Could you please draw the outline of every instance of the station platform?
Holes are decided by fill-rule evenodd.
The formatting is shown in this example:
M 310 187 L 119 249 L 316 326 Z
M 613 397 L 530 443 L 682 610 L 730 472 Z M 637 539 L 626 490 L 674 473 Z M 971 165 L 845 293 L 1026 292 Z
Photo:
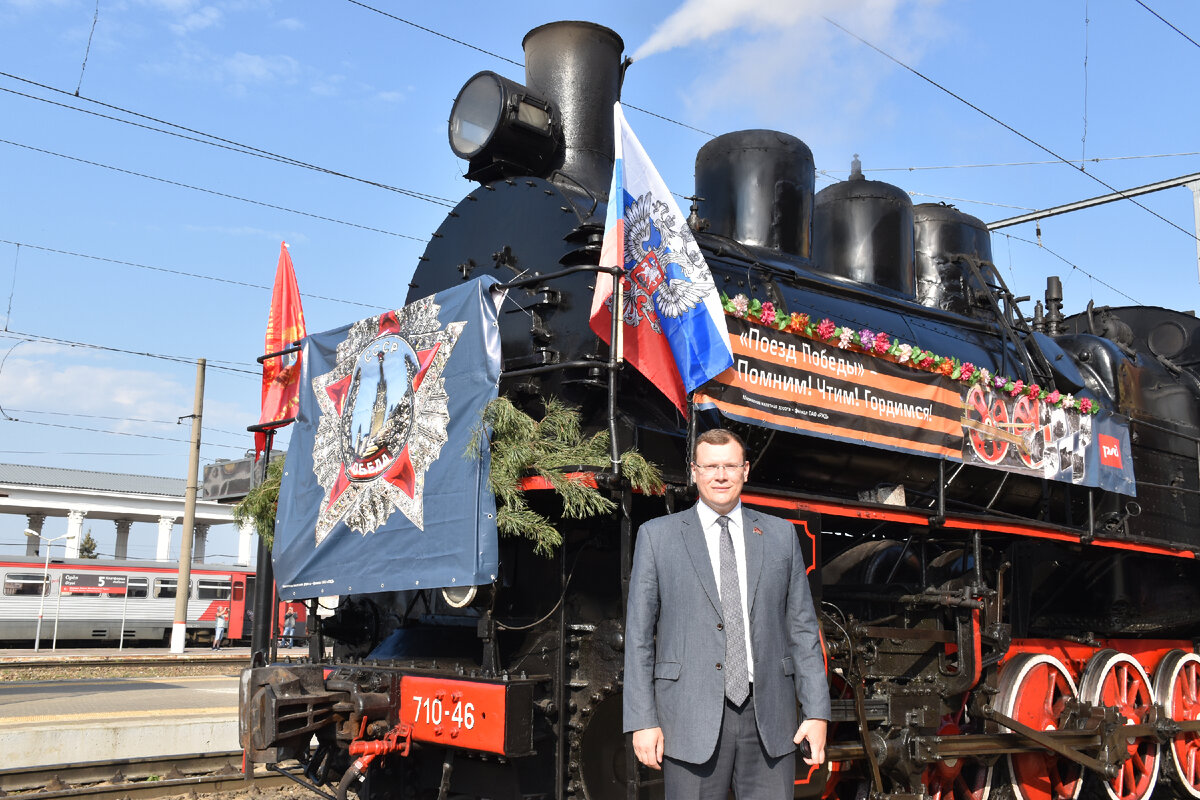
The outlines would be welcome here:
M 0 670 L 22 663 L 59 667 L 73 677 L 53 680 L 17 680 L 0 682 L 0 752 L 5 753 L 5 766 L 18 768 L 62 764 L 238 750 L 238 705 L 239 675 L 250 659 L 249 647 L 230 647 L 215 651 L 203 646 L 172 655 L 167 648 L 80 648 L 0 650 Z M 93 677 L 88 671 L 106 663 L 130 666 L 129 677 Z M 307 648 L 280 649 L 278 661 L 307 656 Z M 137 675 L 142 664 L 157 666 L 152 676 Z M 188 674 L 188 667 L 204 663 L 207 674 Z M 227 669 L 212 671 L 212 665 L 228 665 Z

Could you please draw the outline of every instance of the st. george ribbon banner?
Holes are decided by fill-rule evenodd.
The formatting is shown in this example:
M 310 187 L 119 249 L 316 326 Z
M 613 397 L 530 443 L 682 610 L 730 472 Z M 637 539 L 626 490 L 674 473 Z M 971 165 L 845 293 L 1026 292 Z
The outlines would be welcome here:
M 288 600 L 342 594 L 486 584 L 495 578 L 498 561 L 495 499 L 487 487 L 490 458 L 485 436 L 478 453 L 466 454 L 484 407 L 497 396 L 500 367 L 496 280 L 485 277 L 341 328 L 305 337 L 303 353 L 299 413 L 285 464 L 275 531 L 274 566 L 280 599 Z
M 694 403 L 698 409 L 715 409 L 728 418 L 757 425 L 967 463 L 1136 495 L 1127 423 L 1105 410 L 1095 415 L 1058 407 L 1025 395 L 1013 396 L 978 383 L 969 386 L 942 374 L 912 368 L 888 358 L 850 350 L 732 317 L 727 318 L 735 365 L 695 392 Z

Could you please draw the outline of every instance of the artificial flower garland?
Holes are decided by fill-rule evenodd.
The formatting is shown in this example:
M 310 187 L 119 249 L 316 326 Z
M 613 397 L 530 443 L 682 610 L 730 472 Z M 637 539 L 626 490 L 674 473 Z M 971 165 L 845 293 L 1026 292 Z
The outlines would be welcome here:
M 828 318 L 813 323 L 808 314 L 793 312 L 789 315 L 778 313 L 770 301 L 764 303 L 740 293 L 731 298 L 723 292 L 720 297 L 725 314 L 789 333 L 798 334 L 848 350 L 857 350 L 879 356 L 891 356 L 899 363 L 906 363 L 915 368 L 940 374 L 967 385 L 978 385 L 1006 393 L 1012 397 L 1023 396 L 1041 401 L 1052 407 L 1074 410 L 1082 414 L 1097 414 L 1100 408 L 1089 398 L 1078 398 L 1055 390 L 1048 392 L 1036 384 L 1026 385 L 1023 381 L 992 374 L 985 368 L 947 356 L 941 356 L 907 343 L 903 343 L 883 332 L 873 332 L 867 329 L 857 331 L 837 324 Z

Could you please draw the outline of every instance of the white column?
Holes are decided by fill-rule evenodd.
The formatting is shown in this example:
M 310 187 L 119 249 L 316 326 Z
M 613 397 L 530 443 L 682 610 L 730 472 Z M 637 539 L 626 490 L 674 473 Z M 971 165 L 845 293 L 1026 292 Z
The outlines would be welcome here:
M 79 558 L 80 545 L 83 535 L 83 523 L 86 515 L 86 511 L 75 509 L 69 511 L 68 518 L 67 537 L 65 541 L 64 558 Z
M 246 520 L 245 522 L 238 525 L 239 531 L 239 541 L 237 563 L 240 566 L 249 566 L 251 562 L 254 543 L 254 537 L 256 533 L 256 528 L 252 520 Z
M 42 534 L 45 519 L 45 515 L 33 513 L 27 515 L 28 528 L 38 534 Z M 42 539 L 35 537 L 28 537 L 26 543 L 27 547 L 26 556 L 40 556 L 40 551 L 39 546 Z
M 169 557 L 170 541 L 175 520 L 174 516 L 163 516 L 159 518 L 158 527 L 158 534 L 156 556 L 156 560 L 161 561 L 168 561 Z
M 205 559 L 205 553 L 207 534 L 210 527 L 210 524 L 195 523 L 194 528 L 192 559 L 193 563 L 203 563 Z
M 116 531 L 115 554 L 115 559 L 124 559 L 128 558 L 128 540 L 131 527 L 132 521 L 127 519 L 119 519 L 115 521 Z

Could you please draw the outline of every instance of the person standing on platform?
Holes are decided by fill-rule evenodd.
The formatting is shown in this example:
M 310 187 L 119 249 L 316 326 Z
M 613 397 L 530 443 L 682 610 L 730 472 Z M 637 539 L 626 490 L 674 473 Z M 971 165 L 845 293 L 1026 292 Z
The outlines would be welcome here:
M 228 624 L 228 620 L 229 612 L 227 607 L 222 606 L 218 608 L 215 623 L 215 627 L 212 650 L 220 650 Z
M 628 598 L 624 679 L 624 732 L 632 732 L 634 753 L 643 765 L 663 772 L 667 800 L 725 800 L 731 787 L 738 798 L 792 798 L 797 744 L 807 742 L 806 764 L 824 763 L 830 700 L 819 627 L 796 530 L 786 521 L 743 507 L 740 497 L 750 469 L 742 440 L 730 430 L 714 429 L 699 435 L 693 452 L 692 473 L 701 500 L 691 509 L 647 522 L 638 531 Z
M 289 648 L 293 647 L 293 639 L 297 617 L 292 605 L 289 602 L 284 619 L 284 626 L 283 628 L 281 646 Z

